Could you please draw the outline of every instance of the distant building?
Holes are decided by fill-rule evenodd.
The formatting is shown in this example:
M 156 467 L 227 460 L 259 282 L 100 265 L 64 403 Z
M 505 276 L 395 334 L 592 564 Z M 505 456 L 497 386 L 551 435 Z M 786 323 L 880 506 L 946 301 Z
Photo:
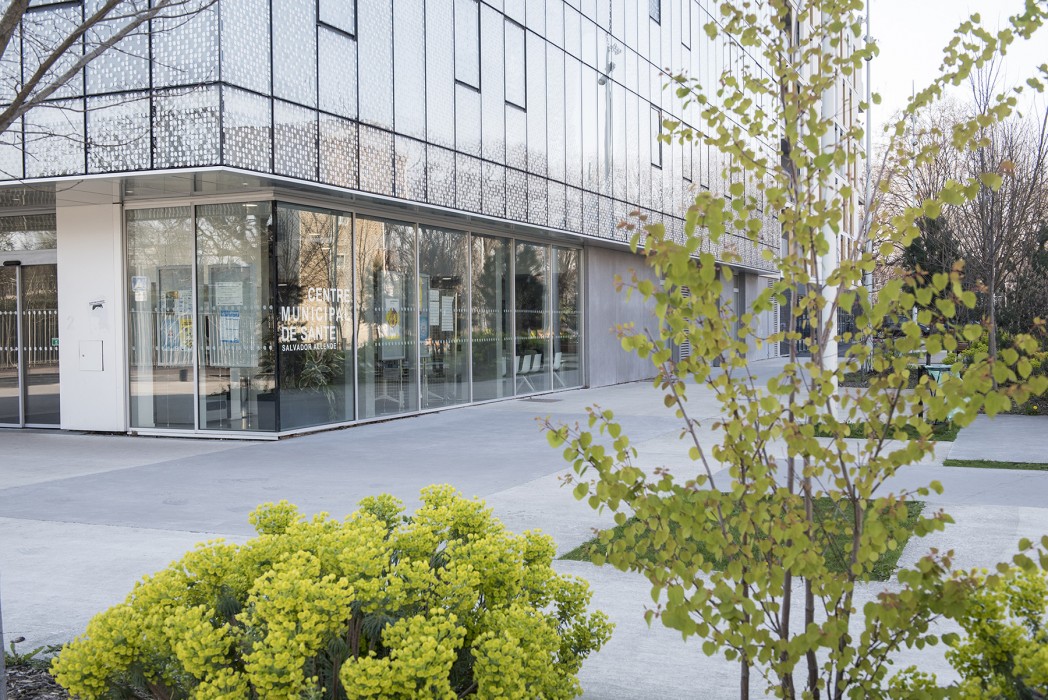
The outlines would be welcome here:
M 733 44 L 707 39 L 707 3 L 691 0 L 222 0 L 189 20 L 123 42 L 2 136 L 0 167 L 11 182 L 0 190 L 0 423 L 69 429 L 262 437 L 508 397 L 640 379 L 652 373 L 649 365 L 625 354 L 610 329 L 619 322 L 652 323 L 646 308 L 613 292 L 613 277 L 644 266 L 615 224 L 637 210 L 683 237 L 683 213 L 693 188 L 724 192 L 719 161 L 708 149 L 656 141 L 662 117 L 697 125 L 698 112 L 682 113 L 660 69 L 669 65 L 712 82 L 725 66 L 755 60 Z M 761 245 L 730 236 L 724 245 L 740 256 L 731 303 L 743 307 L 771 274 L 760 248 L 780 246 L 774 212 L 769 212 Z M 55 42 L 81 4 L 39 2 L 22 34 Z M 31 57 L 14 41 L 2 59 L 3 89 L 9 90 Z

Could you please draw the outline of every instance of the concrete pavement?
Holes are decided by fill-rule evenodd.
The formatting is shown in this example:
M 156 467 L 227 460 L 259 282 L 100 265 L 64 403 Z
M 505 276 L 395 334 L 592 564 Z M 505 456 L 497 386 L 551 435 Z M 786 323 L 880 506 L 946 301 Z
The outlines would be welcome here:
M 646 466 L 690 467 L 677 423 L 647 382 L 483 405 L 267 443 L 149 438 L 26 431 L 0 433 L 0 581 L 6 638 L 25 636 L 30 644 L 65 642 L 81 631 L 92 614 L 124 598 L 136 579 L 167 564 L 199 541 L 218 536 L 240 541 L 252 533 L 246 516 L 258 503 L 286 498 L 308 513 L 323 511 L 342 517 L 365 495 L 392 492 L 413 509 L 420 488 L 431 483 L 451 483 L 467 495 L 483 497 L 513 530 L 538 527 L 555 536 L 560 553 L 572 549 L 611 520 L 576 502 L 558 478 L 567 471 L 558 451 L 549 449 L 534 417 L 572 422 L 584 419 L 587 404 L 614 408 Z M 1019 537 L 1048 533 L 1048 473 L 938 467 L 946 456 L 992 450 L 996 459 L 1048 460 L 1048 418 L 1008 419 L 1002 423 L 980 420 L 953 444 L 943 443 L 930 463 L 905 469 L 889 486 L 895 490 L 942 480 L 946 493 L 926 500 L 953 513 L 958 524 L 924 542 L 911 540 L 902 560 L 913 561 L 931 546 L 956 549 L 962 566 L 988 566 L 1012 552 Z M 606 649 L 586 663 L 581 676 L 587 698 L 702 697 L 737 697 L 738 667 L 703 656 L 697 639 L 682 644 L 679 634 L 656 624 L 649 629 L 641 617 L 650 599 L 648 583 L 639 576 L 577 562 L 557 562 L 558 570 L 588 578 L 594 587 L 596 605 L 610 614 L 618 628 Z M 712 421 L 718 414 L 713 397 L 696 388 L 689 403 L 691 414 Z M 910 658 L 927 670 L 949 671 L 934 651 Z M 759 377 L 775 371 L 781 363 L 770 361 L 754 364 Z M 861 590 L 860 603 L 891 583 Z M 1009 430 L 1005 441 L 994 430 L 1000 424 Z

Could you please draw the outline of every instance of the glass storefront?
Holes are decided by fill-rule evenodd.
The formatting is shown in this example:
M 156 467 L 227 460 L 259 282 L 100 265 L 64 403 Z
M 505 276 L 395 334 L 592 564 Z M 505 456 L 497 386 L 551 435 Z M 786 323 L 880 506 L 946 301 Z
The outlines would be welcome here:
M 580 386 L 579 250 L 289 204 L 261 201 L 128 210 L 127 215 L 130 404 L 132 428 L 244 432 L 282 432 Z
M 321 424 L 344 422 L 354 419 L 353 363 L 352 218 L 347 215 L 280 205 L 277 209 L 277 307 L 279 347 L 279 401 L 282 430 Z

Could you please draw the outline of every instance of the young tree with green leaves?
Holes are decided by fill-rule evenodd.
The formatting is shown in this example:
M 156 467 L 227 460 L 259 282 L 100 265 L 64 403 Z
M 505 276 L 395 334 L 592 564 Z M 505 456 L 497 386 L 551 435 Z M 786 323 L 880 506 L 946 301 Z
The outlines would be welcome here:
M 945 206 L 976 200 L 983 188 L 998 189 L 1003 182 L 996 172 L 947 181 L 926 198 L 886 220 L 872 219 L 860 238 L 854 231 L 855 186 L 847 176 L 861 165 L 863 128 L 839 119 L 834 97 L 877 51 L 864 39 L 862 0 L 740 0 L 715 3 L 718 20 L 705 25 L 710 38 L 724 37 L 762 58 L 763 67 L 737 63 L 712 86 L 680 74 L 669 80 L 679 99 L 701 111 L 700 127 L 667 120 L 662 138 L 709 146 L 723 155 L 726 195 L 701 191 L 687 210 L 685 239 L 675 243 L 658 222 L 633 222 L 633 246 L 656 271 L 659 284 L 637 276 L 621 285 L 653 301 L 660 324 L 658 336 L 622 328 L 622 347 L 654 362 L 667 407 L 674 410 L 696 468 L 691 473 L 645 466 L 611 411 L 591 408 L 588 427 L 547 424 L 549 442 L 563 449 L 578 478 L 574 493 L 595 508 L 609 508 L 624 531 L 617 540 L 605 533 L 608 563 L 647 576 L 658 607 L 647 614 L 686 636 L 700 636 L 705 652 L 739 662 L 742 699 L 759 683 L 781 698 L 886 697 L 894 657 L 902 649 L 953 640 L 936 629 L 937 619 L 960 616 L 978 578 L 952 573 L 952 553 L 931 551 L 913 568 L 897 572 L 899 585 L 858 609 L 855 593 L 890 549 L 907 515 L 906 502 L 942 488 L 936 482 L 914 491 L 893 489 L 891 479 L 900 469 L 933 453 L 932 424 L 950 419 L 966 426 L 982 409 L 991 415 L 1048 388 L 1048 379 L 1030 376 L 1036 339 L 1023 335 L 993 362 L 985 356 L 937 381 L 925 376 L 910 390 L 910 354 L 955 349 L 960 338 L 977 339 L 984 328 L 953 323 L 960 308 L 975 305 L 974 294 L 962 288 L 959 265 L 936 274 L 890 279 L 873 298 L 861 282 L 882 256 L 919 236 L 919 221 L 937 219 Z M 976 15 L 962 25 L 944 55 L 943 75 L 911 101 L 910 111 L 928 105 L 1014 41 L 1027 38 L 1048 20 L 1048 1 L 1030 0 L 999 32 L 985 30 Z M 733 257 L 710 252 L 733 233 L 759 242 L 767 224 L 765 212 L 773 212 L 785 242 L 781 255 L 765 252 L 781 276 L 743 310 L 721 303 Z M 1009 91 L 952 129 L 952 143 L 968 153 L 978 148 L 983 126 L 1004 120 L 1015 108 L 1017 91 Z M 787 343 L 790 359 L 775 378 L 759 383 L 747 365 L 748 344 Z M 902 336 L 877 344 L 854 342 L 838 360 L 837 343 L 872 337 L 884 323 L 914 316 L 933 331 L 924 339 L 917 323 L 906 321 Z M 716 395 L 723 417 L 706 424 L 691 414 L 687 397 L 697 384 Z M 790 320 L 785 331 L 758 337 L 758 316 L 779 303 Z M 903 122 L 893 131 L 903 168 L 935 157 L 934 147 L 905 150 Z M 875 373 L 868 390 L 842 391 L 841 379 L 868 363 Z M 923 514 L 913 529 L 918 536 L 942 529 L 951 519 L 942 511 Z M 811 356 L 799 356 L 797 319 L 812 319 Z M 835 323 L 838 308 L 856 309 L 856 331 L 842 332 Z M 1043 551 L 1026 542 L 1025 562 L 1048 564 Z M 847 566 L 831 568 L 826 549 L 835 547 Z M 692 355 L 674 361 L 674 347 L 689 340 Z M 771 133 L 779 149 L 759 145 Z

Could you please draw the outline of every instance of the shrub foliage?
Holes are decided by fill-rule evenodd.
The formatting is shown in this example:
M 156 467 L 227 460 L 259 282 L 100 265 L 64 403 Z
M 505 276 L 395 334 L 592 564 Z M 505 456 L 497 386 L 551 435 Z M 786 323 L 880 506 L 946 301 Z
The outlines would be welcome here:
M 454 698 L 464 696 L 522 698 L 571 698 L 581 691 L 576 675 L 585 657 L 608 641 L 611 626 L 603 612 L 586 612 L 591 594 L 585 581 L 556 574 L 550 566 L 556 550 L 550 537 L 534 532 L 512 535 L 480 501 L 465 499 L 447 485 L 423 489 L 420 509 L 406 518 L 401 503 L 388 495 L 363 499 L 357 512 L 339 522 L 322 513 L 308 521 L 287 501 L 259 506 L 250 516 L 258 536 L 241 545 L 215 541 L 204 543 L 167 568 L 139 582 L 124 602 L 94 617 L 84 634 L 66 647 L 52 665 L 59 683 L 82 700 L 142 693 L 155 698 Z

